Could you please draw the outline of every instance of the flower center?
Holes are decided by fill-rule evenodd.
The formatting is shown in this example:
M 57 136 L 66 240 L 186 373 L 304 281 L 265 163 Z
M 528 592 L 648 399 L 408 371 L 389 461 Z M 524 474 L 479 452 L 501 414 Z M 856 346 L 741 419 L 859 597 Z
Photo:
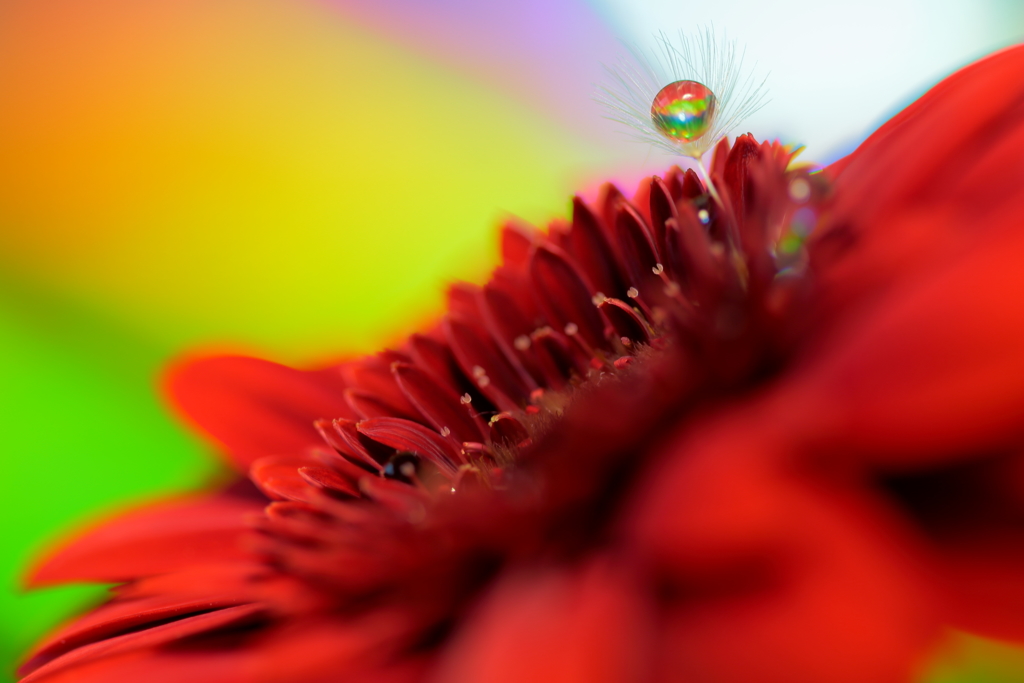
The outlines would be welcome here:
M 316 422 L 327 447 L 306 458 L 275 458 L 254 465 L 252 479 L 275 499 L 263 524 L 260 549 L 275 566 L 332 587 L 340 599 L 395 581 L 412 556 L 428 564 L 452 542 L 481 516 L 503 509 L 514 517 L 536 505 L 565 516 L 562 532 L 576 528 L 571 520 L 587 517 L 592 533 L 644 466 L 647 445 L 667 418 L 724 395 L 749 390 L 785 364 L 805 290 L 803 241 L 814 224 L 825 194 L 824 179 L 790 167 L 792 149 L 743 136 L 730 148 L 721 144 L 709 169 L 717 194 L 693 171 L 672 170 L 665 178 L 650 179 L 630 201 L 609 185 L 593 205 L 575 197 L 571 222 L 554 222 L 546 232 L 511 223 L 502 234 L 503 262 L 485 286 L 457 285 L 449 293 L 449 313 L 439 324 L 395 349 L 342 366 L 350 415 Z M 374 570 L 349 575 L 350 566 L 368 563 Z M 483 574 L 460 585 L 468 593 Z M 589 543 L 580 531 L 576 543 Z

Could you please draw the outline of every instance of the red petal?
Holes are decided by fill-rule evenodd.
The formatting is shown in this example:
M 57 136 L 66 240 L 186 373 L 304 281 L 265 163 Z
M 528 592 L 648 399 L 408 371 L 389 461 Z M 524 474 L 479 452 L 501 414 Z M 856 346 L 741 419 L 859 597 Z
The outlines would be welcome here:
M 953 626 L 972 633 L 1007 640 L 1024 641 L 1024 583 L 1019 579 L 1024 573 L 1024 454 L 1018 449 L 1009 453 L 988 455 L 941 467 L 884 478 L 884 491 L 927 537 L 940 570 Z
M 711 242 L 705 229 L 698 219 L 697 215 L 689 205 L 680 205 L 677 224 L 669 228 L 669 239 L 674 239 L 678 247 L 677 251 L 682 271 L 690 289 L 701 304 L 708 308 L 712 306 L 722 288 L 724 281 L 720 264 L 715 258 L 711 249 Z
M 211 497 L 157 504 L 122 515 L 75 539 L 43 560 L 31 576 L 30 585 L 34 586 L 71 581 L 117 582 L 168 572 L 200 563 L 245 560 L 247 555 L 239 545 L 239 538 L 248 528 L 245 521 L 248 515 L 261 510 L 266 501 L 246 500 L 221 495 Z
M 627 271 L 628 284 L 638 289 L 641 295 L 656 300 L 663 286 L 660 279 L 654 274 L 653 270 L 661 260 L 657 253 L 648 230 L 641 217 L 629 205 L 621 204 L 616 219 L 615 225 L 618 239 L 617 244 Z
M 360 434 L 355 422 L 347 420 L 335 420 L 332 424 L 334 432 L 345 446 L 347 451 L 357 455 L 360 461 L 375 470 L 382 471 L 381 463 L 385 462 L 390 455 L 390 450 L 382 447 L 375 442 Z
M 522 445 L 531 437 L 523 425 L 509 413 L 498 413 L 489 422 L 489 438 L 492 443 L 518 447 Z
M 569 323 L 576 324 L 579 333 L 593 349 L 604 347 L 603 333 L 604 323 L 592 300 L 593 295 L 576 269 L 563 253 L 546 246 L 536 249 L 530 267 L 530 273 L 536 300 L 553 327 L 562 330 Z
M 527 400 L 529 390 L 487 333 L 472 324 L 449 316 L 445 321 L 445 328 L 450 346 L 466 376 L 474 381 L 478 390 L 495 405 L 504 410 L 515 410 Z
M 673 200 L 677 201 L 682 198 L 682 188 L 684 180 L 684 172 L 679 166 L 675 165 L 668 169 L 663 179 L 664 184 Z
M 591 289 L 609 296 L 623 296 L 626 288 L 622 283 L 619 273 L 619 264 L 610 246 L 598 219 L 577 195 L 573 200 L 572 230 L 569 236 L 570 240 L 569 251 L 585 274 Z
M 358 404 L 369 412 L 390 411 L 390 415 L 419 417 L 416 410 L 408 401 L 396 382 L 391 372 L 391 365 L 396 362 L 411 363 L 411 358 L 401 353 L 389 350 L 359 360 L 344 366 L 343 372 L 351 387 L 360 392 L 355 398 Z M 366 402 L 367 399 L 376 402 L 375 406 Z
M 1008 128 L 1016 128 L 1022 124 L 1020 105 L 1024 84 L 1018 76 L 1024 71 L 1024 46 L 1015 46 L 996 53 L 961 69 L 945 79 L 877 130 L 844 161 L 841 174 L 835 168 L 832 174 L 840 176 L 845 191 L 839 206 L 841 212 L 865 201 L 867 205 L 857 209 L 866 224 L 878 212 L 911 198 L 920 198 L 917 191 L 924 190 L 941 197 L 945 190 L 944 184 L 934 182 L 946 175 L 946 171 L 961 165 L 979 151 L 979 144 L 997 145 Z M 951 127 L 947 123 L 955 119 L 958 125 Z M 885 177 L 885 183 L 876 183 L 878 177 Z
M 941 631 L 936 596 L 920 547 L 889 510 L 859 496 L 859 482 L 848 485 L 803 473 L 787 459 L 786 444 L 757 418 L 738 409 L 670 444 L 657 461 L 661 465 L 640 484 L 633 537 L 639 561 L 651 569 L 661 588 L 665 622 L 658 647 L 665 672 L 674 672 L 684 680 L 703 678 L 702 672 L 713 671 L 717 682 L 850 683 L 909 681 Z
M 711 164 L 708 171 L 710 175 L 719 179 L 724 178 L 726 165 L 731 146 L 727 137 L 723 137 L 716 146 L 713 152 Z
M 414 409 L 412 413 L 388 404 L 375 395 L 366 392 L 349 389 L 345 391 L 345 399 L 354 412 L 362 419 L 377 417 L 402 417 L 406 419 L 419 419 L 420 415 L 414 406 L 408 406 Z
M 293 456 L 268 456 L 253 463 L 250 469 L 250 479 L 265 493 L 274 500 L 295 500 L 308 501 L 311 496 L 308 483 L 299 475 L 298 468 L 314 464 L 310 459 Z
M 257 358 L 223 356 L 183 361 L 169 368 L 165 380 L 165 389 L 171 400 L 187 419 L 225 448 L 238 468 L 244 471 L 250 463 L 260 457 L 285 452 L 297 452 L 320 441 L 312 424 L 315 419 L 352 415 L 340 392 L 340 381 L 326 382 L 323 373 L 301 371 Z
M 401 631 L 402 621 L 390 615 L 378 616 L 372 618 L 345 620 L 312 617 L 302 623 L 269 630 L 253 642 L 239 647 L 153 648 L 106 655 L 99 659 L 83 662 L 47 676 L 39 683 L 137 683 L 265 683 L 300 680 L 304 683 L 328 683 L 342 679 L 347 683 L 417 683 L 427 676 L 425 661 L 419 658 L 404 658 L 402 662 L 393 663 L 385 653 L 389 653 L 388 644 L 400 641 L 406 635 Z
M 334 421 L 319 420 L 314 424 L 321 436 L 331 449 L 315 448 L 308 451 L 315 458 L 345 472 L 351 472 L 355 470 L 368 471 L 379 471 L 379 464 L 370 455 L 360 443 L 358 447 L 351 446 L 348 439 L 343 438 Z M 365 470 L 365 468 L 370 466 L 371 470 Z
M 751 135 L 741 135 L 736 140 L 729 152 L 725 165 L 723 179 L 730 196 L 734 203 L 734 212 L 741 219 L 745 217 L 753 201 L 748 168 L 752 161 L 759 156 L 759 149 L 758 145 Z M 756 249 L 763 245 L 755 245 Z
M 334 493 L 352 497 L 359 497 L 359 490 L 354 483 L 340 475 L 335 471 L 327 467 L 303 466 L 298 469 L 298 473 L 306 482 Z
M 479 287 L 465 282 L 456 282 L 449 287 L 448 294 L 448 306 L 447 308 L 449 312 L 471 320 L 479 319 L 480 313 L 477 302 L 478 298 Z
M 140 631 L 125 634 L 80 647 L 44 665 L 22 680 L 22 683 L 31 683 L 48 677 L 69 667 L 79 666 L 87 662 L 103 657 L 110 657 L 122 653 L 172 642 L 188 636 L 250 621 L 265 610 L 261 605 L 242 605 L 218 610 L 182 619 Z
M 627 581 L 605 568 L 589 568 L 584 572 L 553 571 L 504 577 L 483 603 L 458 632 L 436 679 L 454 683 L 482 682 L 493 683 L 614 683 L 651 680 L 654 616 L 643 598 Z
M 648 343 L 650 339 L 647 329 L 641 316 L 622 300 L 608 298 L 602 301 L 599 307 L 609 321 L 612 334 L 619 338 L 623 337 L 634 343 Z
M 620 204 L 627 201 L 619 189 L 610 183 L 606 183 L 601 186 L 599 198 L 597 204 L 600 209 L 600 215 L 606 228 L 609 243 L 614 243 L 614 218 Z
M 630 203 L 638 212 L 645 224 L 650 224 L 651 217 L 649 211 L 651 203 L 650 197 L 654 180 L 654 177 L 645 177 L 639 183 Z
M 412 356 L 417 366 L 432 375 L 439 383 L 457 393 L 464 391 L 465 379 L 459 369 L 458 363 L 449 347 L 444 342 L 419 334 L 413 334 L 409 341 Z
M 482 440 L 483 435 L 483 425 L 478 418 L 474 419 L 461 403 L 459 396 L 437 384 L 423 371 L 411 365 L 398 363 L 392 367 L 398 383 L 410 401 L 438 431 L 449 430 L 453 438 L 458 442 Z
M 376 418 L 363 421 L 357 424 L 359 432 L 376 441 L 396 450 L 413 452 L 431 461 L 445 471 L 454 472 L 455 464 L 461 461 L 460 452 L 447 439 L 419 424 L 398 418 Z
M 538 236 L 537 231 L 531 227 L 518 222 L 509 221 L 502 226 L 501 235 L 501 251 L 503 264 L 520 269 L 525 269 L 533 243 Z
M 558 390 L 563 389 L 574 371 L 581 377 L 587 374 L 587 360 L 576 347 L 563 335 L 546 327 L 538 330 L 531 336 L 531 342 L 538 364 L 542 371 L 547 387 Z
M 819 449 L 861 453 L 863 458 L 892 467 L 931 465 L 946 458 L 972 457 L 1014 443 L 1024 435 L 1024 273 L 1019 258 L 1024 252 L 1024 233 L 1016 232 L 975 245 L 957 262 L 889 294 L 883 305 L 865 310 L 834 331 L 830 344 L 823 343 L 819 357 L 794 374 L 786 392 L 774 398 L 780 410 L 790 414 L 784 424 Z M 1011 210 L 1001 225 L 1017 227 L 1020 218 Z
M 651 223 L 654 234 L 654 242 L 659 253 L 665 254 L 667 245 L 666 236 L 667 232 L 666 221 L 676 218 L 676 211 L 675 202 L 665 182 L 655 177 L 651 184 L 650 207 Z
M 496 286 L 491 282 L 483 288 L 483 300 L 480 305 L 483 315 L 483 321 L 491 337 L 498 345 L 509 362 L 516 370 L 524 384 L 531 390 L 538 388 L 535 378 L 539 378 L 539 369 L 529 354 L 515 347 L 521 337 L 527 337 L 535 329 L 535 325 L 523 313 L 512 296 Z
M 341 454 L 338 450 L 323 448 L 319 448 L 308 451 L 311 458 L 335 471 L 340 475 L 353 482 L 357 481 L 371 471 L 360 465 L 361 458 L 347 453 Z M 371 472 L 378 473 L 376 465 Z M 340 442 L 340 437 L 334 439 Z M 330 432 L 334 433 L 333 427 Z M 346 445 L 344 451 L 348 450 Z
M 999 52 L 950 76 L 878 130 L 848 159 L 834 186 L 835 201 L 826 223 L 818 227 L 809 244 L 812 263 L 823 277 L 820 284 L 824 310 L 846 309 L 849 304 L 883 291 L 893 282 L 915 274 L 1007 223 L 995 215 L 1015 204 L 1017 217 L 1024 211 L 1024 194 L 1018 192 L 1024 180 L 1024 82 L 1017 76 L 1024 71 L 1024 45 Z M 949 120 L 958 124 L 949 130 Z
M 139 599 L 114 601 L 98 608 L 56 633 L 37 649 L 32 658 L 19 668 L 19 675 L 26 675 L 59 656 L 85 645 L 114 637 L 127 632 L 141 630 L 151 623 L 179 619 L 185 615 L 222 609 L 246 602 L 240 594 L 233 595 L 205 595 L 201 596 L 159 595 Z
M 979 536 L 956 544 L 946 542 L 937 550 L 945 580 L 952 626 L 985 637 L 1013 641 L 1018 644 L 1024 641 L 1024 587 L 1020 578 L 1024 572 L 1024 559 L 1021 555 L 1022 539 L 1020 533 L 1001 534 L 975 528 Z
M 424 504 L 429 502 L 429 497 L 419 489 L 401 482 L 387 479 L 368 477 L 360 482 L 361 488 L 367 497 L 388 509 L 404 516 L 421 519 L 425 511 Z M 361 578 L 362 581 L 373 580 L 373 575 Z M 395 539 L 387 539 L 389 543 Z M 363 552 L 357 549 L 353 552 Z
M 680 187 L 678 191 L 678 196 L 674 195 L 678 202 L 679 199 L 694 199 L 708 193 L 702 180 L 692 169 L 687 169 L 683 175 Z

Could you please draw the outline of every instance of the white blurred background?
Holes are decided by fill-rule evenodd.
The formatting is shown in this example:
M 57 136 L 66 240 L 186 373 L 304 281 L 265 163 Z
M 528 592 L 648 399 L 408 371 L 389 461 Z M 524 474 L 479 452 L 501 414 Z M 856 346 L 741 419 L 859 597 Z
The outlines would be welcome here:
M 713 24 L 747 48 L 748 61 L 769 72 L 769 103 L 742 126 L 762 136 L 807 144 L 806 156 L 824 162 L 843 156 L 874 128 L 950 72 L 994 50 L 1024 39 L 1024 2 L 1020 0 L 858 0 L 854 2 L 823 2 L 819 0 L 715 0 L 704 2 L 673 0 L 593 0 L 593 4 L 629 41 L 648 42 L 655 31 L 690 30 Z

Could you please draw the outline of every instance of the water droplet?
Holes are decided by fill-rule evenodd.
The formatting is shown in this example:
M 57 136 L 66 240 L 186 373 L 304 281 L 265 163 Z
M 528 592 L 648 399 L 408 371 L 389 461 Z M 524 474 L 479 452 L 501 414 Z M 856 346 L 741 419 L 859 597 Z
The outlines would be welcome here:
M 716 99 L 711 90 L 699 82 L 688 80 L 682 80 L 668 84 L 658 92 L 651 106 L 651 119 L 656 129 L 669 139 L 684 142 L 691 142 L 703 136 L 708 130 L 714 115 Z
M 704 209 L 700 209 L 697 213 L 697 217 L 702 224 L 707 225 L 710 219 L 709 212 Z
M 384 477 L 390 479 L 396 479 L 407 483 L 411 483 L 412 478 L 415 474 L 418 460 L 417 456 L 408 452 L 398 452 L 385 463 L 383 470 Z

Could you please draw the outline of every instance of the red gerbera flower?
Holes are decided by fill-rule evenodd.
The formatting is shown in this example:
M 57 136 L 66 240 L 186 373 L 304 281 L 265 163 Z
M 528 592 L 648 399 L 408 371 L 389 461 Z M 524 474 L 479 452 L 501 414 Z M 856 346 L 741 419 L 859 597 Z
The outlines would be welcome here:
M 595 206 L 575 199 L 571 224 L 553 223 L 546 233 L 511 224 L 502 233 L 503 262 L 486 286 L 454 286 L 444 320 L 395 349 L 334 367 L 304 372 L 254 358 L 218 357 L 187 361 L 170 370 L 167 387 L 177 407 L 249 477 L 217 493 L 157 505 L 114 520 L 53 553 L 34 573 L 35 584 L 80 580 L 120 582 L 109 602 L 49 637 L 22 668 L 27 681 L 481 681 L 894 682 L 911 680 L 947 625 L 1008 639 L 1024 636 L 1024 251 L 1024 49 L 1005 50 L 950 77 L 880 129 L 852 155 L 817 175 L 792 167 L 789 149 L 745 136 L 718 146 L 710 172 L 723 203 L 711 201 L 700 178 L 678 169 L 645 181 L 630 202 L 609 185 Z

